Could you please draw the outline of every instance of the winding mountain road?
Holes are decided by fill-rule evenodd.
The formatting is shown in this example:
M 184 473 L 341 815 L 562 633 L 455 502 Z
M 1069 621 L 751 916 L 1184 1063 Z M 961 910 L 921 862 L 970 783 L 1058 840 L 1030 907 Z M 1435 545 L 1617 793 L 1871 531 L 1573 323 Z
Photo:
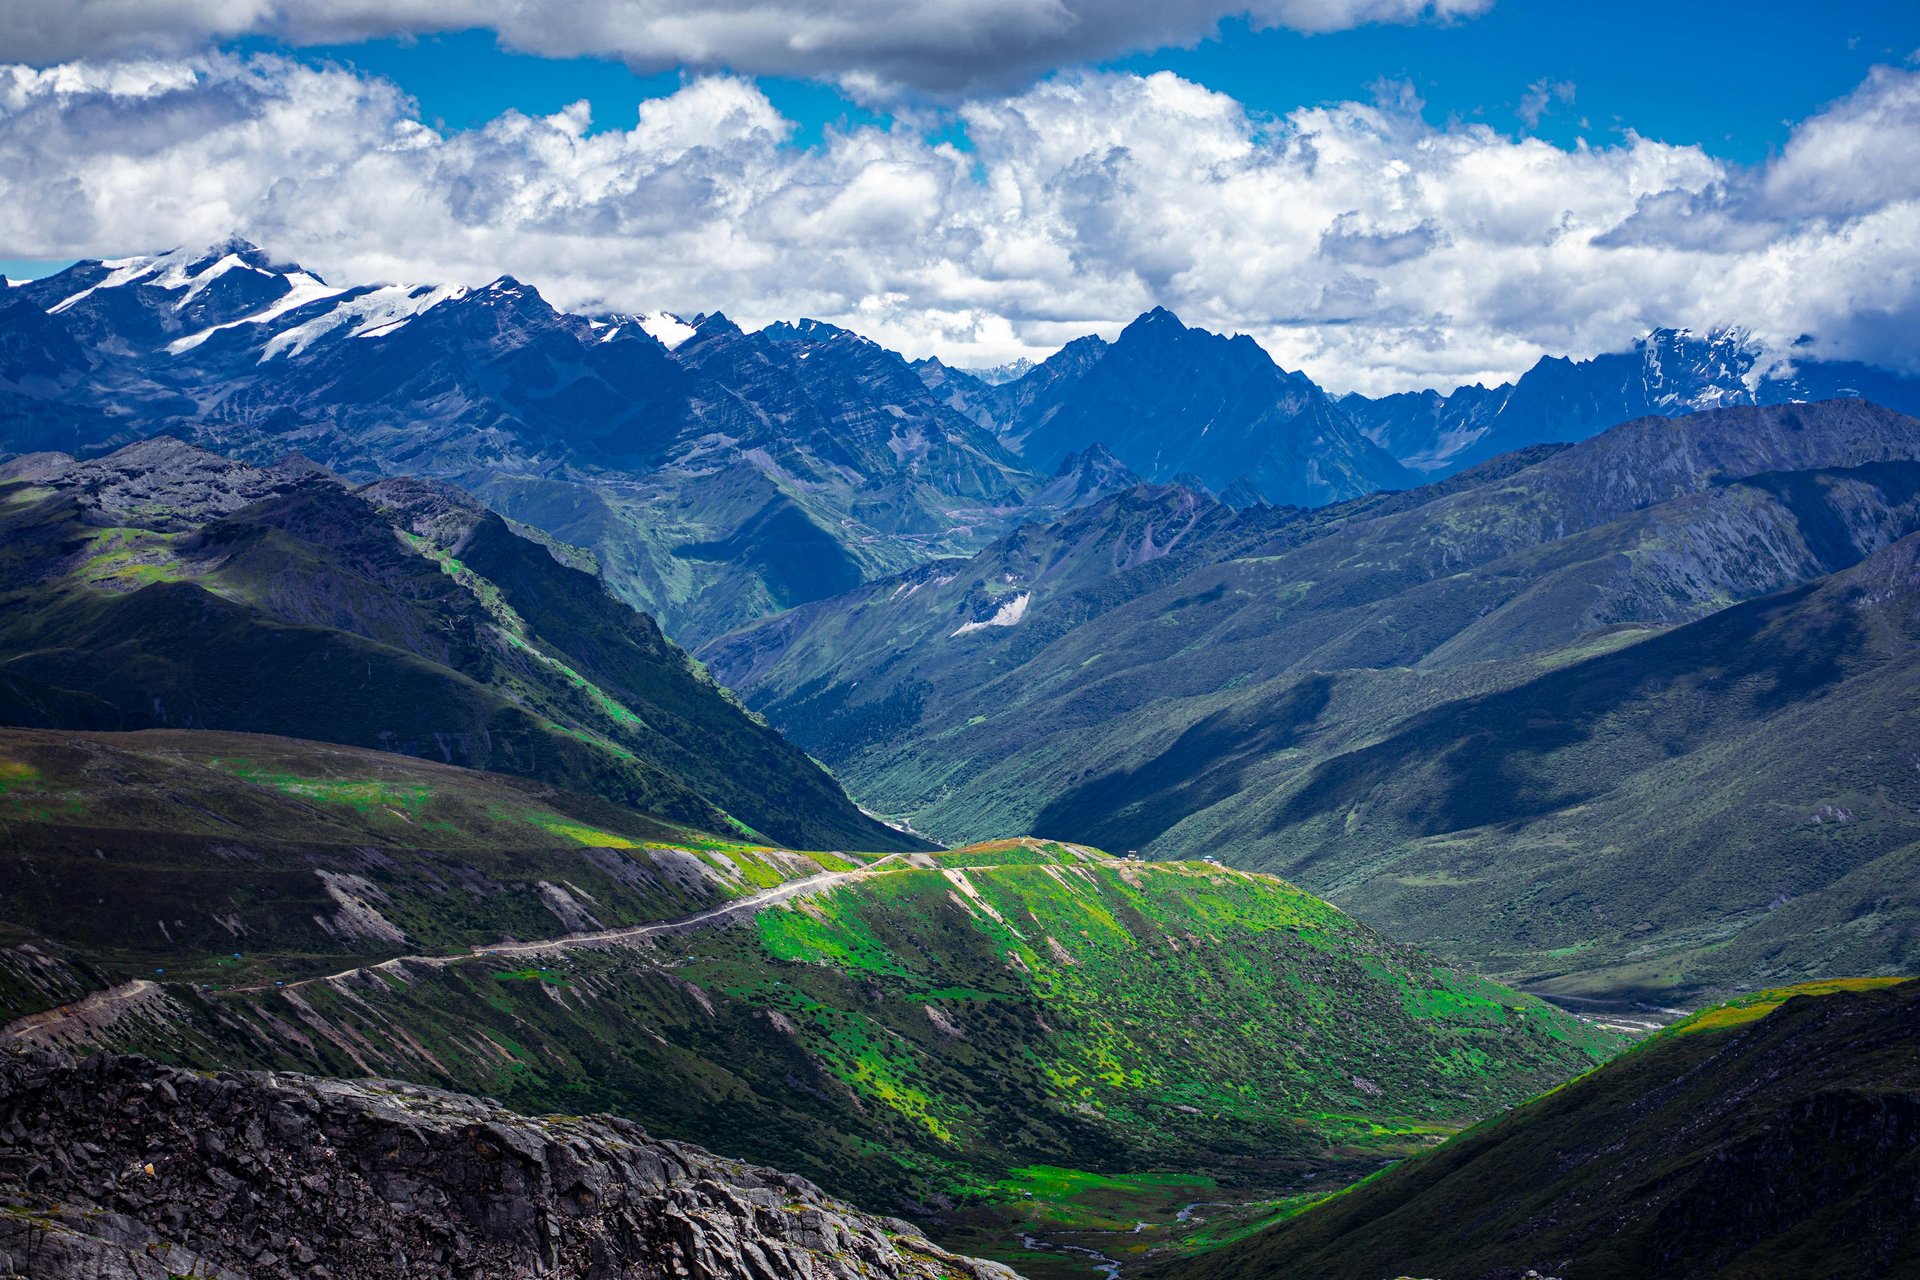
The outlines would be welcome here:
M 849 871 L 826 871 L 792 880 L 682 917 L 608 929 L 572 933 L 544 939 L 497 943 L 471 947 L 468 952 L 445 955 L 402 955 L 329 974 L 274 984 L 270 982 L 235 986 L 228 990 L 237 993 L 295 989 L 314 983 L 330 982 L 397 965 L 445 966 L 485 956 L 539 956 L 581 947 L 622 944 L 701 928 L 793 898 L 822 892 L 880 873 L 884 866 L 910 854 L 892 853 Z
M 715 925 L 783 901 L 827 891 L 877 875 L 938 865 L 924 854 L 891 853 L 859 867 L 804 876 L 681 917 L 612 928 L 571 933 L 543 939 L 474 946 L 465 952 L 435 955 L 405 954 L 323 975 L 277 982 L 269 981 L 228 987 L 225 995 L 275 991 L 290 992 L 315 983 L 329 983 L 402 966 L 444 967 L 482 957 L 536 956 L 561 953 L 575 948 L 626 944 Z M 151 1003 L 168 999 L 164 987 L 145 978 L 90 993 L 78 1000 L 21 1017 L 0 1029 L 0 1043 L 49 1044 L 109 1023 Z M 1070 844 L 1061 846 L 1083 857 L 1095 856 L 1092 850 Z M 966 870 L 991 870 L 991 865 Z

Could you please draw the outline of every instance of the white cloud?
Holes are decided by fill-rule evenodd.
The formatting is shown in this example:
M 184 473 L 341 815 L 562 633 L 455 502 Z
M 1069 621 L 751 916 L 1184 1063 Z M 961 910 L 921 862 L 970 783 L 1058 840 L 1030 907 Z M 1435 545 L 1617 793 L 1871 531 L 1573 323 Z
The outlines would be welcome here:
M 1469 124 L 1433 125 L 1404 97 L 1316 107 L 1271 120 L 1175 75 L 1072 74 L 959 108 L 973 150 L 932 143 L 908 126 L 830 131 L 820 147 L 788 146 L 792 128 L 748 79 L 706 76 L 643 106 L 628 128 L 590 132 L 584 105 L 541 119 L 510 113 L 477 130 L 442 135 L 419 124 L 406 97 L 384 81 L 278 58 L 207 58 L 0 69 L 0 243 L 21 257 L 114 255 L 241 233 L 336 280 L 481 283 L 504 271 L 536 284 L 560 306 L 688 313 L 720 307 L 747 325 L 806 315 L 843 323 L 900 349 L 972 365 L 1039 355 L 1088 330 L 1110 333 L 1156 302 L 1208 327 L 1252 333 L 1282 361 L 1337 389 L 1383 390 L 1513 376 L 1544 353 L 1592 354 L 1659 324 L 1742 323 L 1781 347 L 1810 332 L 1820 352 L 1920 371 L 1911 335 L 1920 316 L 1920 72 L 1880 69 L 1850 96 L 1800 125 L 1776 159 L 1753 171 L 1631 134 L 1615 145 L 1562 147 Z
M 1759 183 L 1766 211 L 1786 217 L 1825 217 L 1871 210 L 1895 202 L 1920 197 L 1920 73 L 1878 66 L 1855 92 L 1796 129 L 1777 161 L 1766 168 Z
M 1458 19 L 1485 11 L 1493 0 L 998 0 L 601 0 L 596 3 L 551 4 L 535 0 L 0 0 L 0 60 L 40 64 L 87 58 L 196 52 L 215 42 L 260 35 L 303 45 L 475 29 L 492 30 L 510 48 L 551 56 L 593 55 L 623 60 L 639 71 L 683 68 L 833 79 L 872 96 L 889 95 L 903 88 L 941 94 L 1016 87 L 1052 69 L 1152 48 L 1191 44 L 1214 33 L 1223 17 L 1247 18 L 1253 25 L 1323 33 L 1366 24 Z
M 1574 100 L 1577 88 L 1571 81 L 1559 81 L 1543 78 L 1530 84 L 1516 110 L 1518 117 L 1530 128 L 1536 128 L 1540 120 L 1556 105 L 1570 105 Z

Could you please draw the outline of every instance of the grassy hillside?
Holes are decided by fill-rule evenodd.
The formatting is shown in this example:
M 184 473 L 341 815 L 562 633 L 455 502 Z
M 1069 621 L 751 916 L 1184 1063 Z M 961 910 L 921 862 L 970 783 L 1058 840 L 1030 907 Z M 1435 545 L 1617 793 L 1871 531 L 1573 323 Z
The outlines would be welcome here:
M 1047 1224 L 1094 1184 L 1120 1206 L 1194 1187 L 1191 1199 L 1251 1196 L 1371 1168 L 1588 1067 L 1619 1047 L 1619 1036 L 1391 943 L 1316 898 L 1275 879 L 1204 863 L 1139 864 L 1075 847 L 1020 840 L 880 860 L 823 888 L 710 928 L 668 929 L 590 946 L 503 949 L 453 962 L 406 959 L 344 977 L 249 992 L 157 988 L 115 1018 L 79 1017 L 48 1033 L 190 1061 L 302 1067 L 333 1075 L 377 1072 L 489 1094 L 522 1109 L 612 1109 L 657 1131 L 735 1153 L 777 1158 L 868 1203 L 903 1210 L 973 1247 L 1007 1254 L 1019 1229 Z
M 669 821 L 765 842 L 810 846 L 913 847 L 919 843 L 864 816 L 821 768 L 743 710 L 647 618 L 612 599 L 598 581 L 451 488 L 391 480 L 355 492 L 328 478 L 253 469 L 159 439 L 87 464 L 55 459 L 13 467 L 0 500 L 0 722 L 43 727 L 122 729 L 166 727 L 264 732 L 399 752 L 559 783 Z
M 1912 536 L 1819 583 L 1741 605 L 1618 651 L 1570 664 L 1511 689 L 1462 700 L 1410 718 L 1369 745 L 1315 764 L 1294 788 L 1262 807 L 1261 819 L 1290 835 L 1291 853 L 1279 863 L 1301 877 L 1311 868 L 1337 883 L 1336 896 L 1367 919 L 1390 920 L 1448 953 L 1481 956 L 1495 970 L 1569 993 L 1643 991 L 1662 1001 L 1692 991 L 1808 979 L 1840 958 L 1859 971 L 1901 973 L 1920 967 L 1920 778 L 1913 767 L 1920 670 L 1913 662 L 1920 586 L 1920 536 Z
M 653 820 L 606 801 L 540 783 L 370 751 L 259 735 L 166 730 L 119 734 L 0 730 L 0 962 L 0 1015 L 11 1017 L 74 999 L 90 988 L 140 977 L 227 987 L 311 976 L 411 951 L 438 953 L 479 945 L 681 916 L 796 877 L 857 865 L 859 855 L 798 854 L 746 845 Z
M 1807 1280 L 1920 1275 L 1920 1230 L 1913 1209 L 1920 1187 L 1920 982 L 1855 981 L 1778 991 L 1696 1016 L 1585 1077 L 1306 1210 L 1265 1234 L 1156 1271 L 1172 1280 L 1239 1280 L 1294 1275 L 1356 1280 L 1407 1273 L 1468 1278 L 1516 1277 L 1529 1269 L 1574 1280 L 1803 1277 Z
M 1823 667 L 1853 632 L 1846 607 L 1770 649 L 1779 666 L 1739 650 L 1737 613 L 1721 640 L 1749 683 L 1714 684 L 1712 645 L 1696 643 L 1692 694 L 1651 695 L 1672 650 L 1651 648 L 1644 677 L 1627 675 L 1650 637 L 1851 568 L 1920 527 L 1920 422 L 1854 401 L 1633 422 L 1575 446 L 1517 455 L 1422 490 L 1306 513 L 1260 511 L 1173 524 L 1132 493 L 974 558 L 803 608 L 703 649 L 719 675 L 838 771 L 868 803 L 946 839 L 1014 829 L 1176 858 L 1219 847 L 1326 894 L 1381 927 L 1503 976 L 1532 979 L 1667 955 L 1693 960 L 1605 977 L 1616 989 L 1704 985 L 1726 989 L 1848 966 L 1898 965 L 1904 934 L 1848 922 L 1865 899 L 1844 881 L 1873 858 L 1898 855 L 1905 762 L 1896 749 L 1853 750 L 1870 706 L 1898 718 L 1902 695 L 1884 682 L 1847 716 L 1829 713 Z M 1858 817 L 1854 784 L 1880 795 L 1889 839 L 1811 855 L 1798 828 L 1829 803 Z M 1676 823 L 1702 836 L 1667 856 L 1701 887 L 1673 896 L 1670 916 L 1648 914 L 1670 881 L 1632 875 Z M 1566 710 L 1570 690 L 1591 706 L 1622 681 L 1646 693 L 1630 733 Z M 1773 926 L 1800 939 L 1741 951 L 1716 945 L 1788 901 L 1802 903 Z M 1779 758 L 1749 805 L 1741 798 L 1756 749 Z M 1003 602 L 1025 598 L 1017 621 L 976 628 Z M 1702 844 L 1732 816 L 1740 841 Z M 1707 801 L 1674 806 L 1673 785 Z M 1410 844 L 1436 845 L 1393 866 Z M 1517 719 L 1476 720 L 1506 707 Z

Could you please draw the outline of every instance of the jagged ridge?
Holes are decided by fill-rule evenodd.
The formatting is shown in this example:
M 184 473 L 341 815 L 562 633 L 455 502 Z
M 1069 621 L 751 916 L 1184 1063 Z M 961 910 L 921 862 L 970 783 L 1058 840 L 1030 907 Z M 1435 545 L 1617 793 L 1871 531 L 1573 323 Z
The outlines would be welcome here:
M 627 1280 L 1014 1280 L 1004 1267 L 946 1253 L 902 1221 L 871 1217 L 831 1199 L 804 1179 L 651 1138 L 636 1125 L 614 1117 L 522 1117 L 484 1100 L 388 1081 L 344 1082 L 284 1074 L 198 1073 L 163 1067 L 140 1058 L 8 1052 L 0 1055 L 0 1258 L 9 1275 L 144 1280 L 192 1275 L 237 1280 L 295 1275 L 317 1280 L 439 1280 L 451 1276 L 514 1280 L 561 1275 Z

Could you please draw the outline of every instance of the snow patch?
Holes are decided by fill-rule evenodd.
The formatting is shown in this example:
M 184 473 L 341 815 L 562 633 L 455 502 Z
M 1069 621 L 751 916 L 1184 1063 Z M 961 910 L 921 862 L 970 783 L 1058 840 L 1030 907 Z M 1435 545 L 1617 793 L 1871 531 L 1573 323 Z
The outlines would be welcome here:
M 196 297 L 217 279 L 235 269 L 246 269 L 265 276 L 273 274 L 245 262 L 237 255 L 228 253 L 196 275 L 188 276 L 183 269 L 179 269 L 177 286 L 175 274 L 171 272 L 156 282 L 162 287 L 170 288 L 184 286 L 186 293 L 172 305 L 175 311 L 182 310 Z
M 170 355 L 180 355 L 199 346 L 217 332 L 243 325 L 266 325 L 283 315 L 317 301 L 342 295 L 346 290 L 335 288 L 302 271 L 287 277 L 291 286 L 290 291 L 263 311 L 209 328 L 171 342 L 165 348 Z
M 267 342 L 259 361 L 263 363 L 280 355 L 297 356 L 323 337 L 346 325 L 354 326 L 345 336 L 352 338 L 383 336 L 396 331 L 414 318 L 442 302 L 465 296 L 468 290 L 460 286 L 423 287 L 387 286 L 348 299 L 321 315 L 274 336 Z
M 95 285 L 70 296 L 49 308 L 49 314 L 60 314 L 99 290 L 121 287 L 147 277 L 160 268 L 165 259 L 153 257 L 136 257 L 116 260 L 103 260 L 100 265 L 109 269 L 109 275 Z
M 950 634 L 951 638 L 992 627 L 1010 627 L 1019 623 L 1025 616 L 1031 599 L 1031 592 L 1024 592 L 1001 605 L 992 616 L 984 620 L 966 622 Z
M 696 334 L 695 328 L 672 314 L 663 311 L 637 315 L 634 320 L 646 332 L 669 350 L 674 349 Z

